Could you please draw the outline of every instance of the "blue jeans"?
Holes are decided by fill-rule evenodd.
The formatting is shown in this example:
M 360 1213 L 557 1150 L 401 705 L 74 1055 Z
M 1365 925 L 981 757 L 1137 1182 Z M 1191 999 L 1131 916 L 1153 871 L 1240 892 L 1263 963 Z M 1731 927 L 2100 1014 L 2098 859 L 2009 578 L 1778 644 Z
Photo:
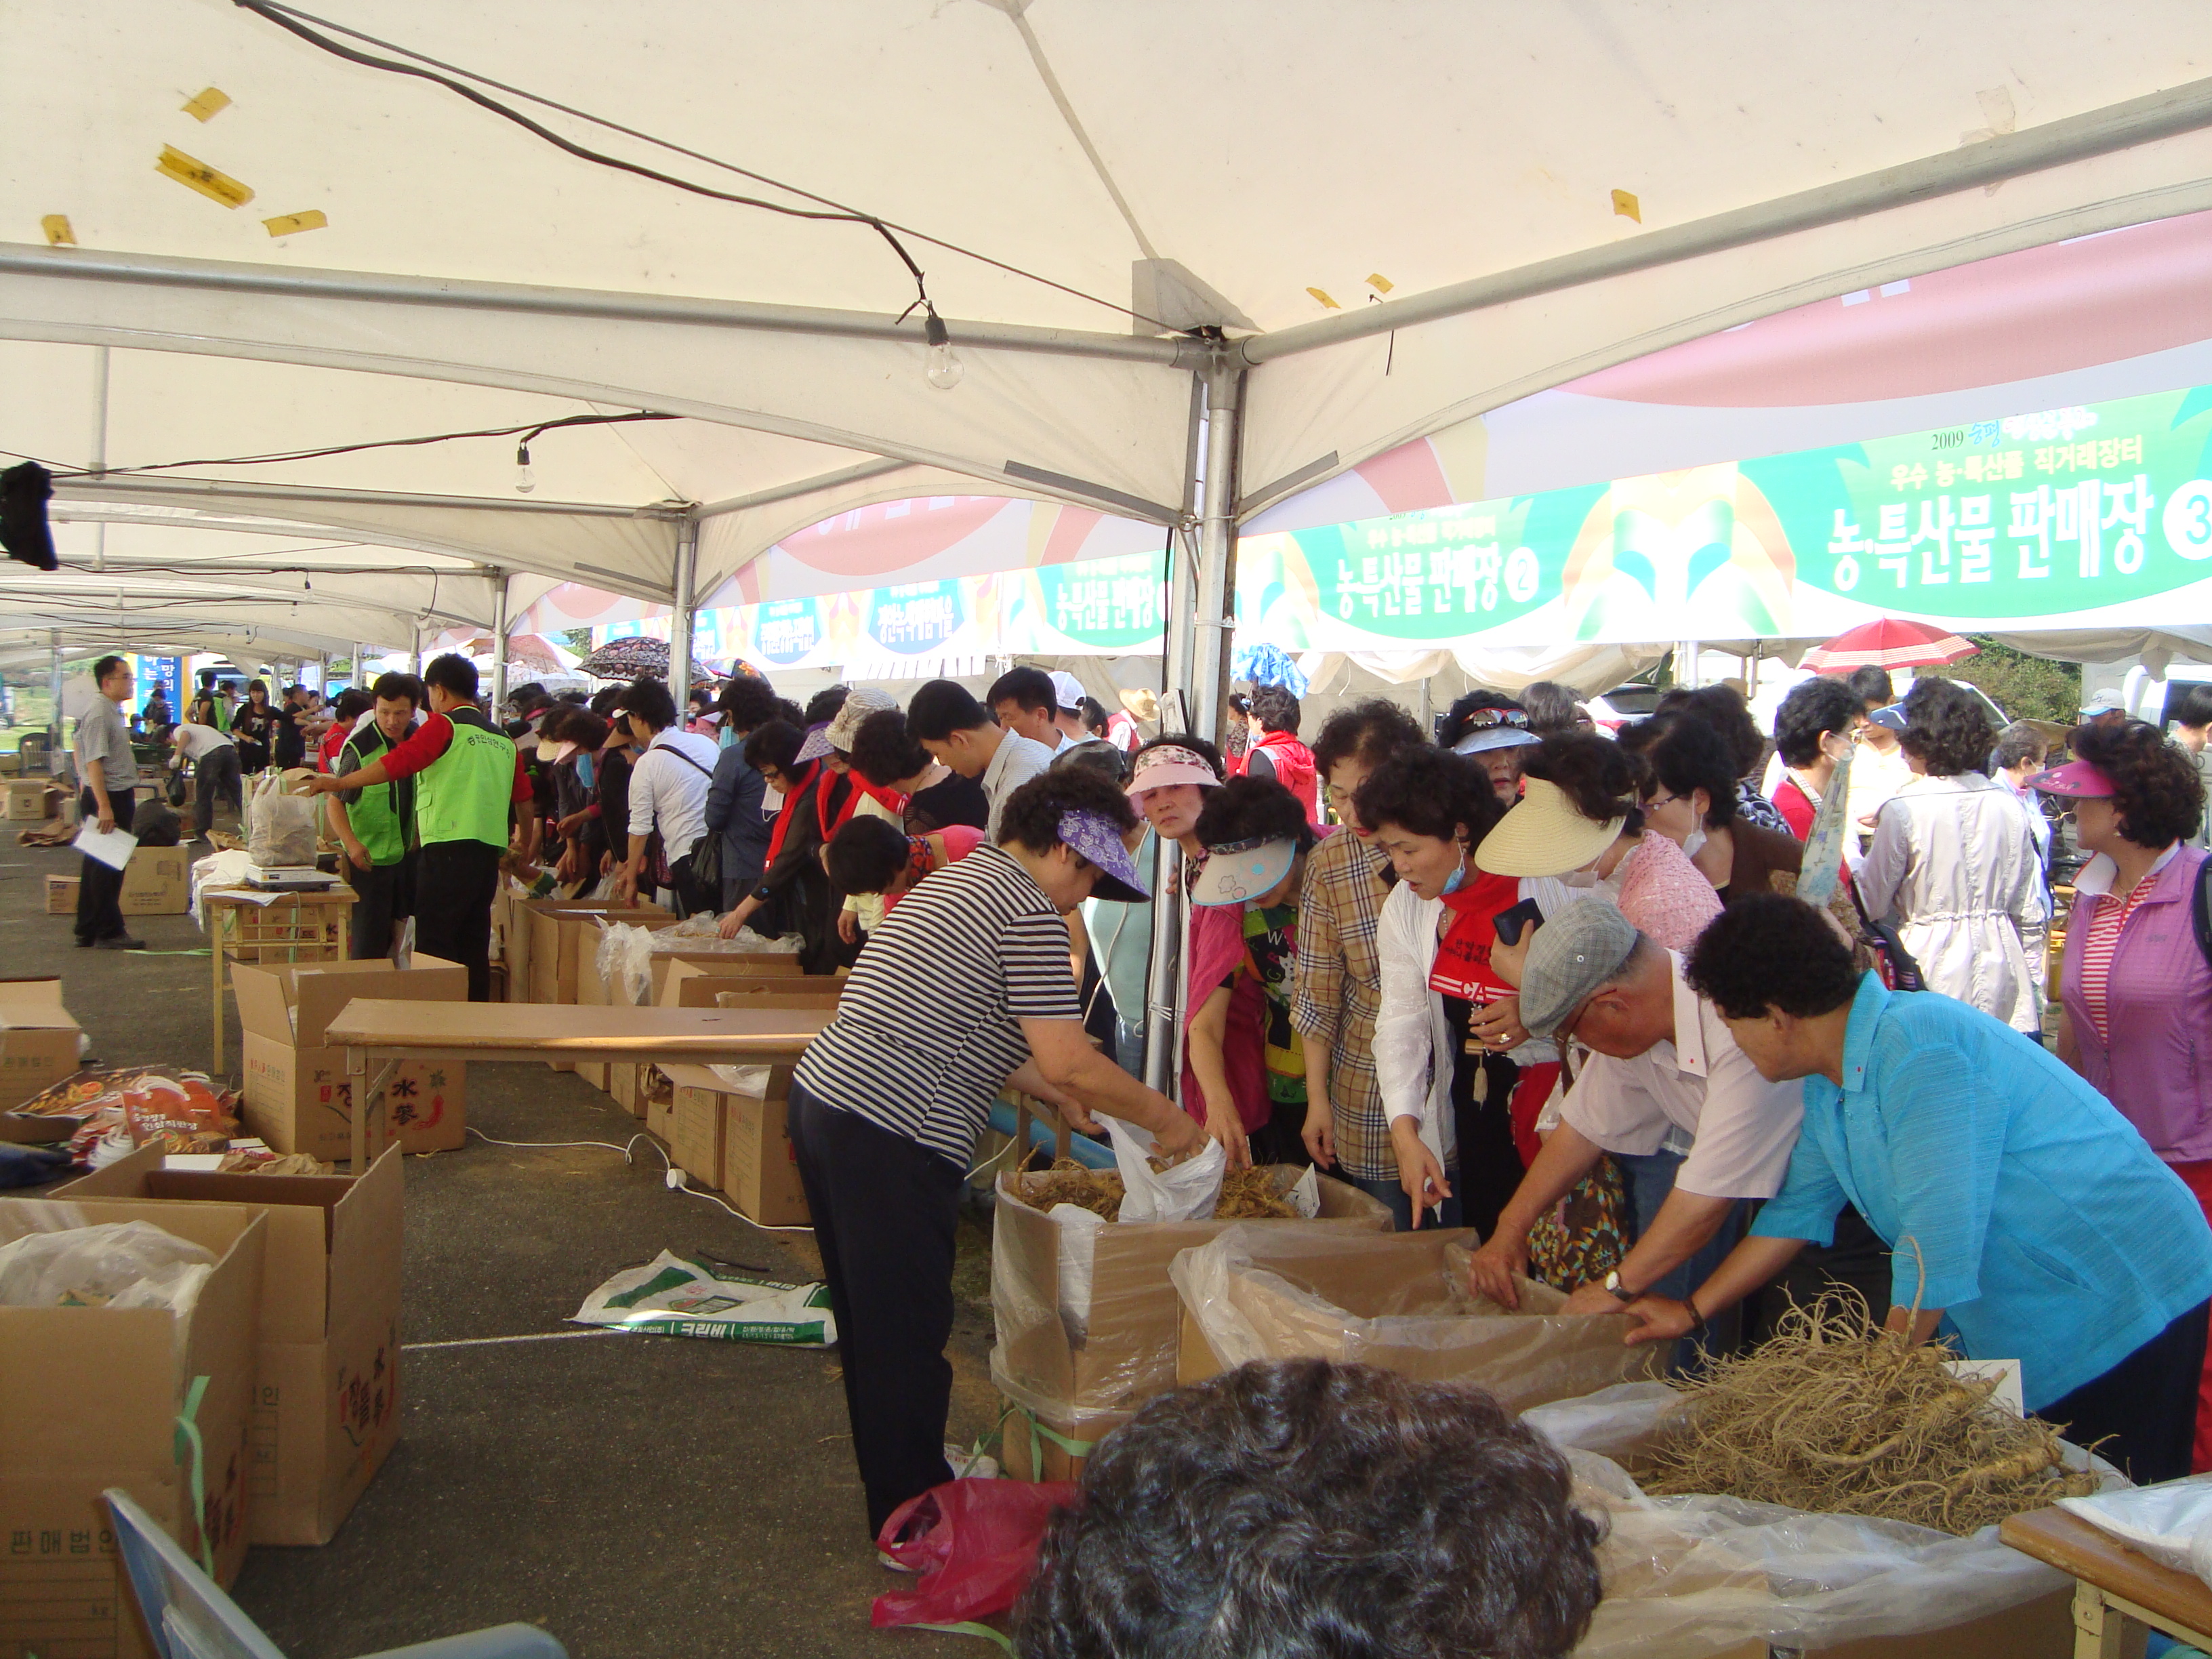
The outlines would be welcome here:
M 1613 1154 L 1626 1177 L 1630 1208 L 1628 1242 L 1632 1247 L 1654 1221 L 1673 1188 L 1684 1157 L 1662 1150 L 1649 1155 Z M 1683 1262 L 1646 1288 L 1650 1293 L 1683 1301 L 1705 1281 L 1747 1233 L 1750 1206 L 1740 1200 L 1735 1204 L 1711 1239 Z M 1711 1321 L 1703 1334 L 1679 1340 L 1669 1361 L 1669 1375 L 1682 1376 L 1701 1368 L 1705 1359 L 1730 1352 L 1736 1346 L 1741 1321 L 1736 1309 Z
M 1412 1206 L 1410 1199 L 1398 1179 L 1367 1180 L 1340 1172 L 1337 1177 L 1388 1206 L 1392 1214 L 1394 1231 L 1412 1231 Z M 1455 1188 L 1454 1194 L 1425 1217 L 1424 1226 L 1453 1228 L 1462 1225 L 1462 1207 L 1456 1191 L 1457 1170 L 1447 1170 L 1447 1182 Z

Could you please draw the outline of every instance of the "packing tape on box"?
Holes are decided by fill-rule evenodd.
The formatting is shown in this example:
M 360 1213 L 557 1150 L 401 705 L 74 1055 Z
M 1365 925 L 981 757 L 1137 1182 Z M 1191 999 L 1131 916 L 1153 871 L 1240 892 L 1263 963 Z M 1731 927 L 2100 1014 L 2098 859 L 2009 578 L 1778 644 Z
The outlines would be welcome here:
M 205 1374 L 195 1377 L 188 1389 L 182 1412 L 175 1418 L 174 1455 L 181 1462 L 189 1455 L 189 1494 L 199 1534 L 200 1564 L 211 1581 L 216 1576 L 214 1553 L 208 1534 L 205 1494 L 204 1447 L 196 1417 L 211 1379 Z
M 1002 1429 L 1008 1417 L 1018 1413 L 1026 1420 L 1030 1439 L 1030 1468 L 1034 1478 L 1042 1479 L 1042 1443 L 1048 1441 L 1073 1458 L 1086 1458 L 1095 1448 L 1097 1442 L 1080 1440 L 1063 1435 L 1043 1423 L 1034 1411 L 1018 1402 L 1009 1401 L 1002 1411 L 994 1435 Z

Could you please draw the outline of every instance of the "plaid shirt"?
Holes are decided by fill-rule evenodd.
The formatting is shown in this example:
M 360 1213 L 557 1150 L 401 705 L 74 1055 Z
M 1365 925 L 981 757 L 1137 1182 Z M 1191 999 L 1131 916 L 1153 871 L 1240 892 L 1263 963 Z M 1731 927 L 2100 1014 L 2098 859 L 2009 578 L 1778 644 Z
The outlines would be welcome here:
M 1389 859 L 1345 829 L 1326 840 L 1310 857 L 1300 908 L 1297 981 L 1291 1024 L 1309 1040 L 1327 1042 L 1331 1054 L 1328 1081 L 1336 1153 L 1342 1172 L 1364 1180 L 1395 1179 L 1398 1168 L 1387 1127 L 1372 1051 L 1381 987 L 1376 933 L 1382 907 L 1390 890 Z

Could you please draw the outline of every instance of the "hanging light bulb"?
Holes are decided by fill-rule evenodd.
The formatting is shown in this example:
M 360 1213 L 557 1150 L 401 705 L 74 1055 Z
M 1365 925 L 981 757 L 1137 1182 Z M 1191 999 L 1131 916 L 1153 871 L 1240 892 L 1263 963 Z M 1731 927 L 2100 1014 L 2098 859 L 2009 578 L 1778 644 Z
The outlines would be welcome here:
M 949 333 L 945 325 L 932 308 L 926 314 L 926 337 L 928 347 L 925 377 L 932 386 L 941 391 L 950 391 L 959 384 L 963 374 L 963 367 L 951 348 Z
M 535 489 L 535 478 L 527 442 L 518 445 L 516 459 L 517 468 L 514 487 L 518 493 L 527 494 Z

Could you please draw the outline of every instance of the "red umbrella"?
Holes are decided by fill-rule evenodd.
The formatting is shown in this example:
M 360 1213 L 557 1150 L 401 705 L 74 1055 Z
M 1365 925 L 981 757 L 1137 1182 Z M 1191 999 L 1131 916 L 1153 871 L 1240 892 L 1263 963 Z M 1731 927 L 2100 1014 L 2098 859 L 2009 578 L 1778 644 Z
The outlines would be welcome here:
M 1978 646 L 1936 626 L 1913 621 L 1886 617 L 1847 630 L 1803 654 L 1799 666 L 1822 673 L 1844 674 L 1866 665 L 1888 669 L 1947 665 L 1978 653 Z

